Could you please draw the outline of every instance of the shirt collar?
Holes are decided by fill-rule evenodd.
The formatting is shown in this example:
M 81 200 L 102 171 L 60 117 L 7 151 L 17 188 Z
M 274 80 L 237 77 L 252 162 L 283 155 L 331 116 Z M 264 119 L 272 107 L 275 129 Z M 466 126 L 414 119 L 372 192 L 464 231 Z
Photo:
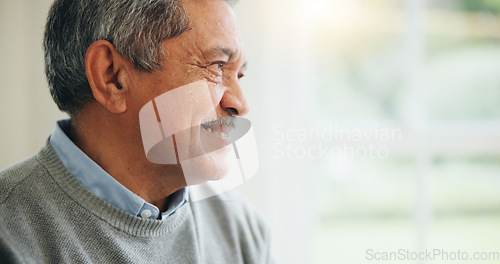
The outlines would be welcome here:
M 57 122 L 53 131 L 50 137 L 50 143 L 65 166 L 74 177 L 95 195 L 119 208 L 139 217 L 154 219 L 158 219 L 160 215 L 160 210 L 155 206 L 149 203 L 125 187 L 110 175 L 75 145 L 67 135 L 71 128 L 71 119 L 65 119 Z M 181 207 L 187 202 L 187 188 L 182 188 L 169 196 L 168 207 L 166 211 L 162 212 L 160 218 L 165 219 Z

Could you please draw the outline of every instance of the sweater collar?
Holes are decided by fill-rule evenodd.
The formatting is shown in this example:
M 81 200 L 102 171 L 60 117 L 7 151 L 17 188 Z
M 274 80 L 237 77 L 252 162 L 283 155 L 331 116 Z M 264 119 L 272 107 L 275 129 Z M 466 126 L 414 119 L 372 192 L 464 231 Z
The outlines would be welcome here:
M 171 232 L 187 221 L 191 208 L 190 203 L 187 203 L 166 219 L 165 220 L 147 219 L 135 216 L 117 207 L 97 196 L 78 181 L 68 170 L 62 162 L 48 141 L 45 147 L 41 149 L 37 155 L 37 159 L 44 168 L 46 169 L 50 176 L 55 182 L 55 187 L 62 191 L 68 198 L 61 197 L 62 201 L 66 203 L 71 203 L 76 202 L 75 206 L 79 206 L 85 209 L 97 217 L 118 229 L 131 235 L 148 237 L 151 236 L 156 236 Z

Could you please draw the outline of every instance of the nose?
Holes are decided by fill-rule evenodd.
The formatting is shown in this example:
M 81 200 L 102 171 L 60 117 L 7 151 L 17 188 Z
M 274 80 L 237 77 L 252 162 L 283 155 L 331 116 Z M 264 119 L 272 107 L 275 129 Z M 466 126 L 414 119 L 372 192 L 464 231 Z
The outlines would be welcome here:
M 233 115 L 246 115 L 249 111 L 249 107 L 246 99 L 242 91 L 240 84 L 236 81 L 234 84 L 227 88 L 222 97 L 220 103 L 222 109 Z

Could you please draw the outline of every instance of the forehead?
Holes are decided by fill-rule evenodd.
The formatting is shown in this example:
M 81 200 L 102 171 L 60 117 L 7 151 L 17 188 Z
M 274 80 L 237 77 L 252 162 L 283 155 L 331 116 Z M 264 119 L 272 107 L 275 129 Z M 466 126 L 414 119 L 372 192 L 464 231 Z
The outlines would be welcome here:
M 215 52 L 231 53 L 241 51 L 242 47 L 242 43 L 236 19 L 230 6 L 223 0 L 185 0 L 181 2 L 183 7 L 188 14 L 191 25 L 190 30 L 184 33 L 189 36 L 196 45 L 200 47 L 212 48 L 216 49 Z

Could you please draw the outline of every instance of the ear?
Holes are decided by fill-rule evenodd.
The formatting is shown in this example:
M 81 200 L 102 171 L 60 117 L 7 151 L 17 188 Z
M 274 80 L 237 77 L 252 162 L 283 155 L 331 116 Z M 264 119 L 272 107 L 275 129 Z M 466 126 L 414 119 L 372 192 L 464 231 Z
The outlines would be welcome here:
M 109 42 L 104 40 L 100 40 L 93 43 L 88 49 L 85 58 L 85 68 L 87 77 L 94 97 L 98 103 L 99 103 L 109 111 L 116 114 L 123 113 L 127 110 L 127 102 L 126 98 L 127 92 L 126 85 L 120 83 L 121 80 L 126 80 L 127 71 L 125 70 L 127 66 L 127 62 L 116 50 L 114 46 Z

